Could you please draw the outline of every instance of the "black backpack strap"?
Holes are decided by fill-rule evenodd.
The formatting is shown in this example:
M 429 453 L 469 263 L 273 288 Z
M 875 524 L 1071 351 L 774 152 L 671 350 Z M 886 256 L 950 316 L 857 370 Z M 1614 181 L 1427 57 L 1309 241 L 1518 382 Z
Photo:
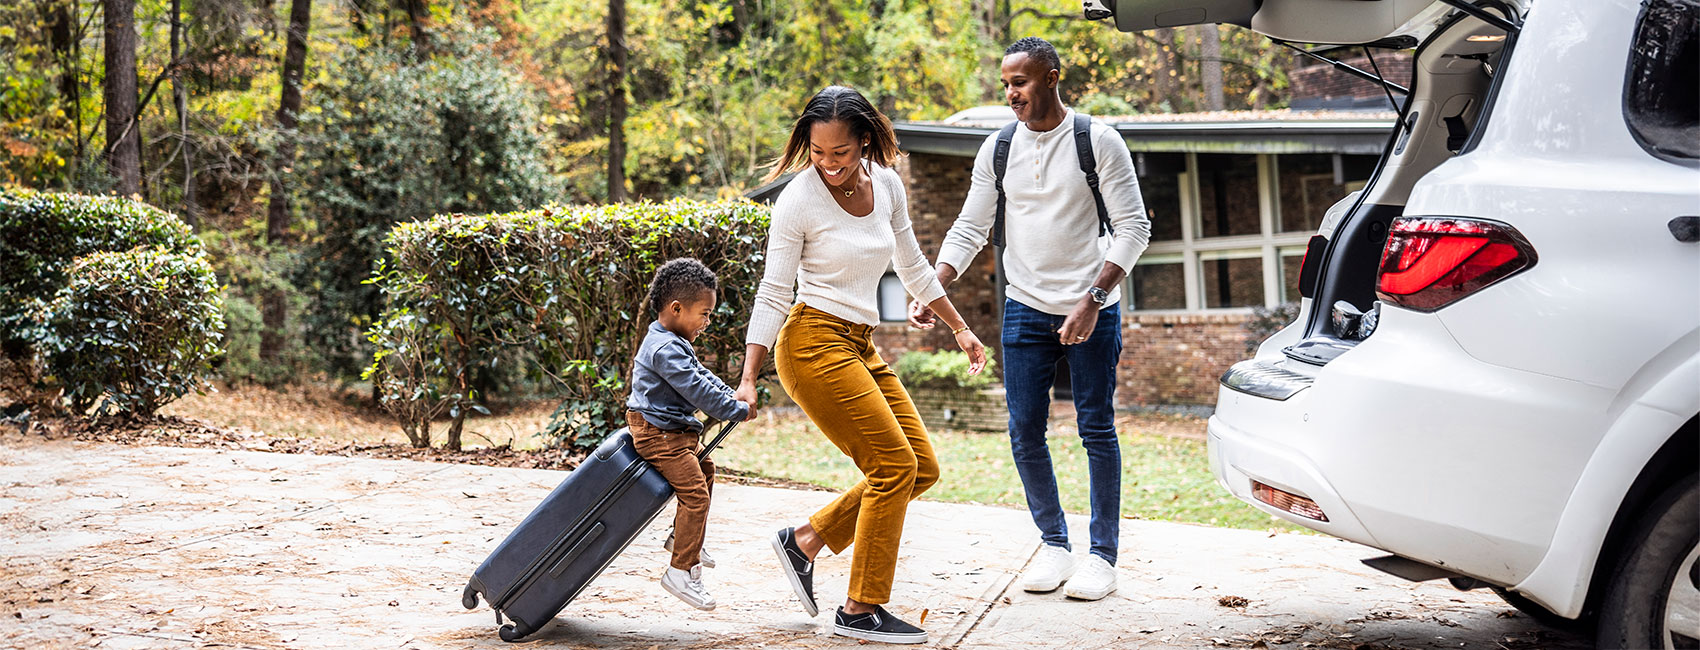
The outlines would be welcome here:
M 1073 127 L 1073 131 L 1080 168 L 1084 174 L 1093 196 L 1100 228 L 1099 237 L 1112 233 L 1113 229 L 1110 223 L 1106 205 L 1100 189 L 1099 177 L 1096 170 L 1095 152 L 1091 139 L 1091 117 L 1075 112 Z M 1000 177 L 1000 201 L 1001 199 L 1001 175 Z
M 993 155 L 993 160 L 997 198 L 995 217 L 990 239 L 991 243 L 1000 249 L 1005 245 L 1004 236 L 1004 225 L 1006 209 L 1006 198 L 1003 183 L 1005 177 L 1010 148 L 1014 133 L 1019 122 L 1012 122 L 1001 128 L 997 135 Z

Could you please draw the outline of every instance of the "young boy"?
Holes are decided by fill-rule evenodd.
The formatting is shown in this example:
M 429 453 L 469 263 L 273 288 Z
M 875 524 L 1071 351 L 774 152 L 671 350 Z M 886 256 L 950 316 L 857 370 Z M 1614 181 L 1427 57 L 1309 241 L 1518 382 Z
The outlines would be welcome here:
M 666 262 L 657 270 L 646 302 L 658 317 L 649 326 L 635 359 L 627 417 L 637 452 L 657 469 L 674 488 L 677 499 L 674 535 L 667 540 L 672 560 L 661 580 L 663 588 L 699 610 L 714 610 L 716 603 L 701 583 L 702 567 L 714 565 L 702 548 L 714 472 L 712 460 L 695 457 L 703 424 L 693 415 L 699 410 L 717 420 L 746 420 L 754 417 L 756 405 L 736 400 L 732 389 L 699 362 L 691 344 L 708 326 L 716 303 L 717 277 L 696 259 L 680 258 Z

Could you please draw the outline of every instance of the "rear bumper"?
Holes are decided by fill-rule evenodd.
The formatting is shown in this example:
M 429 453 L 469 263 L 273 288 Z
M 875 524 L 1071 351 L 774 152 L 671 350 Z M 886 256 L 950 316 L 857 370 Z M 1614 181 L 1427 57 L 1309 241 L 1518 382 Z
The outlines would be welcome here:
M 1300 451 L 1274 442 L 1269 435 L 1255 435 L 1226 424 L 1220 416 L 1212 416 L 1208 422 L 1208 452 L 1211 468 L 1219 483 L 1236 497 L 1270 514 L 1299 525 L 1355 542 L 1380 548 L 1377 542 L 1315 464 Z M 1329 519 L 1325 522 L 1299 516 L 1276 508 L 1253 498 L 1252 480 L 1314 500 Z M 1224 388 L 1219 400 L 1236 400 L 1240 394 Z M 1245 395 L 1246 399 L 1263 400 Z
M 1606 427 L 1611 393 L 1581 383 L 1487 364 L 1466 354 L 1435 316 L 1395 309 L 1385 313 L 1377 334 L 1322 368 L 1287 362 L 1266 348 L 1263 359 L 1314 376 L 1314 384 L 1280 401 L 1220 387 L 1216 412 L 1208 424 L 1209 457 L 1216 477 L 1236 497 L 1295 524 L 1501 585 L 1516 585 L 1532 571 L 1556 542 L 1552 536 L 1581 473 Z M 1250 482 L 1255 481 L 1314 500 L 1330 520 L 1323 522 L 1288 513 L 1255 500 Z

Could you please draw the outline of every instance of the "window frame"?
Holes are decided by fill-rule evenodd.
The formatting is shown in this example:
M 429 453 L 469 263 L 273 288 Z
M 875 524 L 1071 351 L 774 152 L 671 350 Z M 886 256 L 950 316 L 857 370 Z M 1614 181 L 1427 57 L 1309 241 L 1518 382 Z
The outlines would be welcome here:
M 1273 308 L 1281 304 L 1284 291 L 1281 262 L 1283 251 L 1297 249 L 1302 252 L 1316 231 L 1279 232 L 1278 157 L 1286 154 L 1252 153 L 1230 154 L 1256 156 L 1260 233 L 1218 237 L 1202 237 L 1198 236 L 1201 201 L 1197 152 L 1186 152 L 1186 171 L 1176 175 L 1180 185 L 1181 239 L 1151 242 L 1143 256 L 1164 257 L 1179 256 L 1182 262 L 1186 296 L 1185 309 L 1134 309 L 1131 273 L 1122 281 L 1127 313 L 1153 315 L 1187 313 L 1251 313 L 1254 307 L 1206 307 L 1203 283 L 1203 262 L 1225 252 L 1258 250 L 1257 255 L 1247 255 L 1242 258 L 1262 257 L 1263 308 Z M 1290 152 L 1294 154 L 1331 153 L 1340 156 L 1339 152 Z

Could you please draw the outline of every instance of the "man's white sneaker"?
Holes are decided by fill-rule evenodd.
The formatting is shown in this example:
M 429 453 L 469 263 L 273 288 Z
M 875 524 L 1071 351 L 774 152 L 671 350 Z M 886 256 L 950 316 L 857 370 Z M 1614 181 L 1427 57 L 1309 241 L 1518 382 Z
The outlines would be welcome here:
M 1022 589 L 1031 592 L 1047 592 L 1055 590 L 1076 573 L 1076 562 L 1071 553 L 1063 548 L 1043 543 L 1027 570 L 1022 575 Z
M 699 562 L 703 567 L 712 569 L 716 567 L 716 562 L 705 549 L 699 550 Z M 663 545 L 665 551 L 672 552 L 674 548 L 675 538 L 675 534 L 669 533 Z
M 661 580 L 662 585 L 665 590 L 699 610 L 714 610 L 717 602 L 707 592 L 701 581 L 702 566 L 698 565 L 687 571 L 668 567 Z
M 1078 573 L 1068 581 L 1064 590 L 1065 597 L 1094 601 L 1105 597 L 1116 589 L 1116 571 L 1107 561 L 1096 555 L 1088 553 Z

